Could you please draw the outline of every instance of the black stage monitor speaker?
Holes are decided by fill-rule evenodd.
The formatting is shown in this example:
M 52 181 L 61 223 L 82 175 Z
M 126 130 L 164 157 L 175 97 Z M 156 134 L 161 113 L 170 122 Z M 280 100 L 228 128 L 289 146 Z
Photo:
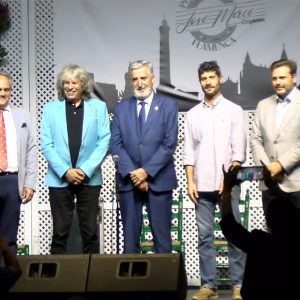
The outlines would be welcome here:
M 45 256 L 41 255 L 17 256 L 22 269 L 22 275 L 16 283 L 10 290 L 10 293 L 37 293 L 72 292 L 79 292 L 77 293 L 85 292 L 86 288 L 86 282 L 88 274 L 90 255 L 86 254 L 87 255 L 49 255 Z
M 87 284 L 87 293 L 118 293 L 124 299 L 135 299 L 134 295 L 139 294 L 138 299 L 169 299 L 186 300 L 187 288 L 187 281 L 182 254 L 133 254 L 111 255 L 102 255 L 92 254 L 91 261 Z M 130 296 L 126 298 L 126 294 L 130 294 Z

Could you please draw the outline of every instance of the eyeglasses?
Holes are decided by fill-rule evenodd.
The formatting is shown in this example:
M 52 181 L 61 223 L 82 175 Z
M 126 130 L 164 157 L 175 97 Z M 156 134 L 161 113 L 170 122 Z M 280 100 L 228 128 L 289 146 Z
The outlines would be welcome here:
M 5 92 L 7 93 L 11 91 L 11 88 L 0 88 L 0 92 L 4 91 Z

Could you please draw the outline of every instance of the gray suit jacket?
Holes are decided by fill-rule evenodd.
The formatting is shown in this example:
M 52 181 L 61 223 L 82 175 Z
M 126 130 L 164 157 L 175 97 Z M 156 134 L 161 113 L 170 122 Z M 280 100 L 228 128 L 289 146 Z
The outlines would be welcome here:
M 12 109 L 12 113 L 16 129 L 17 141 L 18 165 L 18 186 L 20 197 L 22 197 L 22 191 L 24 187 L 29 188 L 35 190 L 36 179 L 37 173 L 37 161 L 36 146 L 34 136 L 34 130 L 31 119 L 30 115 L 25 109 L 15 107 L 10 105 Z
M 251 149 L 254 161 L 256 165 L 261 165 L 260 160 L 266 163 L 275 161 L 279 161 L 284 168 L 285 172 L 282 182 L 278 184 L 282 190 L 286 192 L 293 192 L 300 191 L 300 92 L 297 88 L 294 96 L 285 114 L 279 129 L 276 129 L 276 107 L 277 103 L 276 98 L 276 94 L 259 102 L 254 117 L 251 138 Z M 260 187 L 262 189 L 267 189 L 261 182 Z

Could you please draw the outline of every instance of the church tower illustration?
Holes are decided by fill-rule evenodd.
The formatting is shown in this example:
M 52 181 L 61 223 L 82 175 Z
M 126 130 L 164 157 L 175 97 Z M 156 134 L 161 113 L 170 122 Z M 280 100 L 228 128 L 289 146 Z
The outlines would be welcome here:
M 170 28 L 168 25 L 164 15 L 164 18 L 160 27 L 159 26 L 160 36 L 160 85 L 162 85 L 172 87 L 171 83 L 170 68 L 170 55 L 169 34 Z

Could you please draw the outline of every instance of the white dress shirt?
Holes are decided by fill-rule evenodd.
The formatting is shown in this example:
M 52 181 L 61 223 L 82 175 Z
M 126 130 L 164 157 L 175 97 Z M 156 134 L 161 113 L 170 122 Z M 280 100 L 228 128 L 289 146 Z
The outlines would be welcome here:
M 142 101 L 142 100 L 137 99 L 137 114 L 138 116 L 142 106 L 138 104 L 140 104 L 142 102 L 146 103 L 145 104 L 145 122 L 146 122 L 149 112 L 153 98 L 154 94 L 153 90 L 152 92 L 149 96 L 149 97 Z
M 18 161 L 17 144 L 17 140 L 15 124 L 12 113 L 11 108 L 8 104 L 3 113 L 4 122 L 5 122 L 6 135 L 7 155 L 8 163 L 8 167 L 6 171 L 13 172 L 17 172 L 18 170 Z

